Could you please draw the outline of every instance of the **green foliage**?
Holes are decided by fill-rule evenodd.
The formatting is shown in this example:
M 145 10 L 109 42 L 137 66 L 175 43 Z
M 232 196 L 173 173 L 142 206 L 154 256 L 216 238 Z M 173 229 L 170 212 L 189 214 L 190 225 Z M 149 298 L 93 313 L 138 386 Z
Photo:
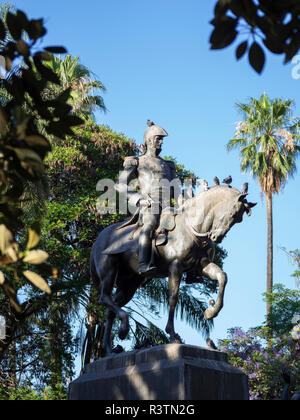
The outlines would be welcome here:
M 46 63 L 47 66 L 57 74 L 61 82 L 61 87 L 54 84 L 50 86 L 45 94 L 49 99 L 58 95 L 65 95 L 70 89 L 70 95 L 67 103 L 72 107 L 72 113 L 80 116 L 85 120 L 89 120 L 94 119 L 94 112 L 98 109 L 106 111 L 103 99 L 97 92 L 105 92 L 105 87 L 99 80 L 95 80 L 91 71 L 79 62 L 79 58 L 68 55 L 63 59 L 53 55 L 51 60 Z M 51 50 L 51 52 L 60 52 L 56 50 Z
M 272 311 L 268 318 L 267 327 L 263 326 L 252 328 L 245 333 L 241 328 L 233 328 L 228 331 L 228 338 L 220 341 L 219 346 L 220 350 L 228 353 L 230 363 L 241 369 L 249 376 L 250 399 L 271 400 L 280 399 L 285 384 L 283 374 L 289 372 L 292 378 L 291 383 L 291 393 L 300 388 L 300 361 L 299 357 L 300 345 L 300 291 L 289 289 L 280 284 L 276 284 L 271 293 L 267 294 L 266 298 L 272 302 Z
M 61 386 L 56 386 L 55 388 L 47 387 L 41 392 L 36 391 L 34 388 L 27 386 L 20 387 L 16 389 L 6 389 L 0 386 L 0 400 L 9 400 L 22 401 L 24 400 L 29 401 L 34 400 L 38 401 L 45 400 L 67 400 L 67 390 Z
M 251 98 L 248 103 L 237 103 L 238 110 L 243 116 L 243 120 L 238 123 L 236 129 L 235 137 L 228 142 L 227 148 L 229 151 L 236 148 L 240 151 L 241 170 L 244 172 L 249 171 L 251 175 L 259 181 L 261 191 L 266 197 L 268 234 L 267 255 L 267 292 L 270 293 L 273 285 L 273 224 L 272 203 L 273 195 L 283 189 L 289 177 L 293 177 L 296 170 L 296 160 L 300 153 L 299 118 L 292 118 L 292 112 L 294 104 L 293 100 L 276 98 L 272 100 L 264 93 L 259 99 Z M 271 310 L 271 305 L 267 300 L 267 315 Z
M 297 133 L 299 132 L 299 118 L 292 118 L 292 110 L 295 103 L 291 100 L 285 100 L 278 98 L 272 100 L 264 93 L 259 99 L 251 98 L 248 103 L 237 103 L 237 110 L 243 115 L 243 121 L 238 123 L 235 136 L 227 145 L 228 151 L 236 148 L 240 150 L 241 162 L 241 170 L 244 172 L 250 170 L 251 175 L 257 178 L 260 184 L 263 193 L 278 193 L 285 183 L 288 177 L 293 175 L 296 169 L 296 159 L 300 152 L 300 137 Z
M 63 278 L 70 280 L 80 278 L 86 285 L 89 281 L 88 267 L 89 255 L 94 241 L 100 230 L 112 223 L 121 220 L 121 216 L 107 214 L 103 215 L 98 213 L 96 205 L 100 194 L 96 189 L 97 182 L 103 178 L 116 179 L 123 164 L 123 159 L 126 155 L 134 154 L 136 149 L 135 143 L 124 136 L 116 133 L 104 126 L 98 126 L 93 123 L 88 123 L 77 129 L 74 136 L 68 136 L 62 141 L 54 145 L 53 150 L 47 158 L 50 200 L 46 204 L 47 211 L 43 221 L 42 240 L 49 251 L 51 261 L 55 262 Z
M 97 183 L 102 179 L 109 179 L 116 180 L 123 167 L 123 160 L 125 156 L 136 154 L 137 149 L 134 141 L 103 126 L 99 126 L 92 122 L 87 122 L 77 130 L 73 136 L 67 136 L 63 141 L 53 142 L 53 149 L 47 159 L 49 186 L 49 200 L 46 204 L 46 212 L 43 222 L 41 237 L 42 242 L 49 253 L 51 262 L 59 271 L 60 285 L 73 303 L 71 313 L 77 312 L 83 307 L 87 314 L 86 324 L 90 333 L 83 344 L 86 354 L 92 354 L 99 357 L 99 346 L 102 337 L 97 336 L 97 331 L 101 330 L 105 317 L 105 308 L 98 306 L 99 291 L 90 286 L 89 261 L 92 246 L 99 232 L 107 226 L 111 224 L 124 219 L 124 215 L 112 214 L 100 214 L 97 210 L 97 202 L 101 193 L 96 190 Z M 64 294 L 61 300 L 66 299 Z
M 289 259 L 293 265 L 296 265 L 296 269 L 292 276 L 295 280 L 296 281 L 296 285 L 299 286 L 300 282 L 300 250 L 298 249 L 291 251 L 287 251 L 285 247 L 281 248 L 287 255 Z
M 273 288 L 272 293 L 266 293 L 266 299 L 272 304 L 272 310 L 268 317 L 268 325 L 271 329 L 273 331 L 280 335 L 286 334 L 292 330 L 293 326 L 293 318 L 297 313 L 300 314 L 300 290 L 295 290 L 289 289 L 284 286 L 280 284 L 276 284 Z
M 243 36 L 243 41 L 236 47 L 236 57 L 239 61 L 248 51 L 248 57 L 250 64 L 255 71 L 260 74 L 264 68 L 265 62 L 265 48 L 275 54 L 284 54 L 286 64 L 297 54 L 300 47 L 298 17 L 300 10 L 299 0 L 281 1 L 255 0 L 218 0 L 215 7 L 214 18 L 211 23 L 214 27 L 210 39 L 211 49 L 222 49 L 230 45 L 235 41 L 239 34 Z
M 79 124 L 82 120 L 69 115 L 70 107 L 66 103 L 67 98 L 54 98 L 50 101 L 44 100 L 42 93 L 50 82 L 60 85 L 58 77 L 48 68 L 44 64 L 49 58 L 45 50 L 32 53 L 38 41 L 47 33 L 42 20 L 29 20 L 24 12 L 18 10 L 14 13 L 3 9 L 6 22 L 0 21 L 1 32 L 0 36 L 2 43 L 0 54 L 6 59 L 6 67 L 8 71 L 12 70 L 15 62 L 22 60 L 24 64 L 18 71 L 11 74 L 10 78 L 1 81 L 2 87 L 8 94 L 9 99 L 0 109 L 0 218 L 1 234 L 0 285 L 8 297 L 15 312 L 21 314 L 23 310 L 18 300 L 17 290 L 23 286 L 24 278 L 48 294 L 50 290 L 44 279 L 38 274 L 25 269 L 24 263 L 43 264 L 47 258 L 47 254 L 37 250 L 30 251 L 37 245 L 38 241 L 31 247 L 29 241 L 25 252 L 21 252 L 14 236 L 26 227 L 21 217 L 22 213 L 21 204 L 26 182 L 31 181 L 39 181 L 44 174 L 44 161 L 47 154 L 51 149 L 50 144 L 46 137 L 41 134 L 41 129 L 47 135 L 55 134 L 61 137 L 73 133 L 71 127 Z M 34 224 L 29 232 L 29 238 L 33 231 L 38 235 L 38 229 Z

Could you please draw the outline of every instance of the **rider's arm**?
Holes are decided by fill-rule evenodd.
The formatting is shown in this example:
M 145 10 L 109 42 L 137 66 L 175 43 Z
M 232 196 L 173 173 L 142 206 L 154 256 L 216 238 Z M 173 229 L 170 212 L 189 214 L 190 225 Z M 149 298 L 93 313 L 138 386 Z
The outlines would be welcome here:
M 134 156 L 132 157 L 126 157 L 124 161 L 124 169 L 121 173 L 117 182 L 114 188 L 121 194 L 126 195 L 132 205 L 136 205 L 139 199 L 140 199 L 140 195 L 136 191 L 132 190 L 128 187 L 131 181 L 138 178 L 138 174 L 137 170 L 138 164 L 138 158 Z
M 178 198 L 180 194 L 180 192 L 179 188 L 176 188 L 172 187 L 171 190 L 171 199 L 175 199 L 174 200 L 176 204 L 178 202 Z M 168 164 L 171 170 L 171 180 L 177 179 L 176 172 L 176 168 L 174 162 L 170 161 L 168 161 Z

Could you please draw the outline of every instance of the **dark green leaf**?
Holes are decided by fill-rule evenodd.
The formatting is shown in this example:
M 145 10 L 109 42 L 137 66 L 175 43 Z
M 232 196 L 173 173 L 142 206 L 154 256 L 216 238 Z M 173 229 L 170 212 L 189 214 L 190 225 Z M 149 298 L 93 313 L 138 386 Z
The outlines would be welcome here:
M 222 20 L 221 22 L 216 25 L 210 37 L 211 49 L 222 49 L 230 45 L 235 39 L 237 35 L 236 27 L 238 20 L 228 17 L 227 16 L 226 20 Z
M 55 108 L 53 112 L 54 116 L 59 117 L 63 116 L 64 117 L 70 113 L 72 109 L 73 108 L 69 105 L 65 103 L 61 103 L 57 101 L 53 101 L 54 103 L 53 107 Z
M 30 135 L 25 137 L 25 139 L 24 139 L 28 146 L 32 147 L 33 148 L 40 147 L 45 148 L 50 151 L 51 149 L 50 145 L 46 138 L 40 135 L 34 134 L 35 135 Z
M 51 46 L 49 47 L 45 47 L 44 49 L 49 52 L 52 53 L 60 54 L 64 54 L 68 52 L 67 51 L 64 47 L 60 46 Z
M 52 59 L 52 55 L 48 53 L 41 51 L 40 51 L 36 53 L 35 52 L 34 57 L 36 57 L 41 60 L 46 61 L 51 61 Z
M 23 73 L 23 78 L 22 78 L 24 89 L 31 96 L 34 101 L 36 106 L 40 106 L 42 101 L 39 86 L 41 86 L 40 82 L 36 80 L 35 76 L 33 75 L 31 71 L 27 70 L 26 72 L 26 69 Z M 40 109 L 37 110 L 40 111 Z
M 300 48 L 300 35 L 298 32 L 297 34 L 293 36 L 292 40 L 290 42 L 285 48 L 285 54 L 286 54 L 284 63 L 286 64 L 287 63 L 297 54 Z
M 64 123 L 65 121 L 70 127 L 73 126 L 77 126 L 83 124 L 83 120 L 81 118 L 74 115 L 70 115 L 63 119 Z
M 282 54 L 284 51 L 284 44 L 283 40 L 281 43 L 278 39 L 270 37 L 269 37 L 263 40 L 264 45 L 273 53 L 276 54 Z
M 71 87 L 69 87 L 69 88 L 65 90 L 57 97 L 57 101 L 61 103 L 66 103 L 69 98 L 70 98 L 71 92 Z
M 4 24 L 2 20 L 0 18 L 0 39 L 4 41 L 6 36 L 6 29 Z
M 18 42 L 17 40 L 16 48 L 19 53 L 20 54 L 24 56 L 24 57 L 28 57 L 30 55 L 30 51 L 29 47 L 26 42 L 21 39 Z
M 3 84 L 6 90 L 13 96 L 15 101 L 20 105 L 24 103 L 24 87 L 22 79 L 16 76 L 13 76 L 12 81 L 14 83 L 9 82 L 6 80 L 4 80 Z
M 43 25 L 43 19 L 38 19 L 40 20 L 31 20 L 28 24 L 26 30 L 28 34 L 30 39 L 35 40 L 36 40 L 39 38 L 40 38 L 46 34 L 46 30 Z
M 53 72 L 50 68 L 43 65 L 40 58 L 36 56 L 34 58 L 34 62 L 38 71 L 42 75 L 44 79 L 55 84 L 60 85 L 60 80 L 56 73 Z
M 18 9 L 16 14 L 18 19 L 21 24 L 22 22 L 22 26 L 24 30 L 25 29 L 28 23 L 28 19 L 26 15 L 23 11 L 19 10 Z
M 265 55 L 263 50 L 260 45 L 256 42 L 253 42 L 253 43 L 250 48 L 249 53 L 249 60 L 250 64 L 256 72 L 260 74 L 262 71 L 264 67 L 265 61 Z
M 58 122 L 53 122 L 48 125 L 46 129 L 47 129 L 47 132 L 56 136 L 60 138 L 64 138 L 66 134 L 72 135 L 73 133 L 73 132 L 69 127 L 69 126 L 64 123 L 60 121 Z
M 8 12 L 7 15 L 6 20 L 9 31 L 12 36 L 16 41 L 20 39 L 21 37 L 23 27 L 17 16 L 13 14 L 10 12 Z
M 236 52 L 236 58 L 237 60 L 241 59 L 247 50 L 248 44 L 248 43 L 249 42 L 245 41 L 243 42 L 237 47 Z
M 225 15 L 229 7 L 229 5 L 228 4 L 224 4 L 224 2 L 222 2 L 218 1 L 215 6 L 214 11 L 214 13 L 217 18 Z

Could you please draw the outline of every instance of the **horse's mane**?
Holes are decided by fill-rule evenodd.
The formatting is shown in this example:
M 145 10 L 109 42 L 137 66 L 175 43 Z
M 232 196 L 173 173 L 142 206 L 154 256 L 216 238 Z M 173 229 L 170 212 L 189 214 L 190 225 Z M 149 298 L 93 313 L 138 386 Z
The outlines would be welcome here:
M 194 197 L 189 199 L 184 203 L 183 208 L 184 210 L 192 207 L 198 205 L 199 207 L 199 202 L 208 202 L 212 200 L 217 203 L 226 199 L 231 196 L 233 198 L 238 196 L 242 193 L 236 188 L 227 186 L 220 185 L 214 186 L 209 188 L 208 190 L 202 191 Z
M 214 210 L 217 206 L 223 203 L 230 202 L 234 203 L 235 199 L 242 193 L 234 187 L 230 187 L 226 185 L 227 186 L 214 186 L 206 190 L 201 192 L 194 197 L 187 200 L 184 204 L 182 209 L 183 217 L 187 218 L 189 225 L 194 228 L 197 226 L 202 225 L 207 217 L 208 217 L 210 221 L 213 216 Z

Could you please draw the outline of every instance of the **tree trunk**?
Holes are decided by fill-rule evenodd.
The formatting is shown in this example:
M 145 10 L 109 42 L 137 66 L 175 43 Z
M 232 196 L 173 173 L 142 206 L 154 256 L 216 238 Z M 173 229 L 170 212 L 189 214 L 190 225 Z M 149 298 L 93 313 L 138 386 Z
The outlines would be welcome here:
M 271 294 L 273 286 L 273 225 L 272 202 L 272 193 L 268 193 L 266 196 L 267 212 L 267 275 L 266 292 Z M 271 313 L 271 303 L 267 301 L 266 308 L 266 312 L 267 318 Z

